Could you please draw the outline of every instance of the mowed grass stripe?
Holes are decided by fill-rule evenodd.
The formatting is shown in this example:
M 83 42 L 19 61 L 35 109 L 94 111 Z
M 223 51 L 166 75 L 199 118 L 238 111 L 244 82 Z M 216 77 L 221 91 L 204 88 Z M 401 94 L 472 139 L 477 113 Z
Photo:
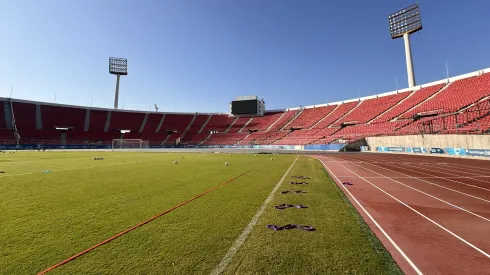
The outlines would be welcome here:
M 228 185 L 213 192 L 188 205 L 126 235 L 54 271 L 53 274 L 71 274 L 79 272 L 85 274 L 205 274 L 210 273 L 241 232 L 293 160 L 293 156 L 277 156 L 273 162 L 262 156 L 258 156 L 256 163 L 262 166 Z M 255 158 L 251 156 L 244 155 L 239 158 Z
M 289 175 L 307 175 L 313 179 L 307 180 L 310 185 L 299 185 L 283 184 L 278 191 L 289 190 L 306 190 L 307 194 L 277 194 L 251 234 L 225 271 L 225 274 L 335 274 L 343 273 L 354 274 L 402 274 L 399 268 L 369 229 L 362 219 L 328 175 L 318 161 L 302 155 Z M 318 231 L 310 232 L 295 229 L 276 232 L 265 227 L 269 224 L 284 225 L 290 223 L 314 226 Z M 305 204 L 309 209 L 299 209 L 293 208 L 280 211 L 272 207 L 278 205 L 283 203 L 298 204 Z
M 0 267 L 0 274 L 33 274 L 54 263 L 62 260 L 92 245 L 189 197 L 235 175 L 239 172 L 263 163 L 263 174 L 271 171 L 264 171 L 267 167 L 283 173 L 292 160 L 292 156 L 284 156 L 284 161 L 279 158 L 270 163 L 268 156 L 238 155 L 234 156 L 211 154 L 185 154 L 181 164 L 175 166 L 172 162 L 181 154 L 146 154 L 128 154 L 128 159 L 141 158 L 143 163 L 126 167 L 104 167 L 89 169 L 81 174 L 77 171 L 66 171 L 62 173 L 36 174 L 1 183 L 0 204 L 2 212 L 0 219 L 3 226 L 0 230 L 0 241 L 2 245 Z M 73 265 L 73 273 L 104 273 L 114 273 L 117 269 L 124 273 L 126 263 L 131 263 L 137 273 L 151 273 L 154 269 L 150 266 L 137 265 L 158 257 L 159 253 L 147 259 L 146 254 L 159 249 L 146 250 L 146 242 L 160 235 L 158 230 L 133 243 L 129 240 L 129 248 L 124 246 L 120 251 L 103 250 L 101 257 L 95 256 L 101 265 L 93 265 L 90 260 L 91 253 L 66 266 L 68 271 Z M 184 216 L 169 223 L 166 216 L 163 222 L 163 227 L 189 228 L 186 224 L 195 222 L 205 224 L 201 219 L 207 215 L 207 211 L 214 213 L 217 205 L 198 207 L 200 214 L 191 219 Z M 173 252 L 177 251 L 184 238 L 176 236 L 171 238 L 171 244 L 162 244 Z M 66 167 L 79 165 L 80 155 L 71 153 L 73 160 L 65 159 Z M 109 265 L 106 256 L 114 254 L 124 262 L 116 266 Z M 176 269 L 169 263 L 175 270 L 193 270 L 194 262 L 189 262 Z M 57 153 L 46 153 L 41 161 L 48 165 L 49 161 L 48 155 Z M 240 198 L 247 198 L 242 193 L 233 194 L 238 196 L 233 203 L 239 203 Z M 189 211 L 187 205 L 167 217 L 171 217 L 184 210 Z M 129 236 L 139 231 L 145 233 L 150 224 L 133 232 Z M 159 261 L 163 270 L 167 268 L 164 261 Z M 17 164 L 21 166 L 25 164 L 20 157 Z M 137 252 L 128 255 L 134 245 Z M 114 161 L 109 154 L 104 161 Z M 190 206 L 205 199 L 204 197 L 188 205 Z M 224 161 L 230 162 L 231 166 L 225 168 Z M 137 253 L 140 248 L 144 249 L 144 253 Z M 195 238 L 190 234 L 185 240 Z M 117 245 L 116 241 L 107 246 Z M 173 259 L 166 254 L 165 259 Z M 230 214 L 227 212 L 219 218 Z M 128 161 L 124 157 L 120 161 Z

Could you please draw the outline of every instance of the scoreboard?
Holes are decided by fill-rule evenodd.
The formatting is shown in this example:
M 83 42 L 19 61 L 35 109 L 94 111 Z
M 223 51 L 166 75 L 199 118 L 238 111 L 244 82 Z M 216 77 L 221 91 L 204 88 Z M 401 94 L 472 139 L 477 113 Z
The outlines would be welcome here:
M 256 96 L 241 96 L 230 102 L 230 114 L 236 116 L 243 116 L 250 115 L 257 116 L 262 116 L 265 110 L 265 104 L 263 100 L 259 100 Z
M 242 100 L 240 101 L 232 101 L 232 114 L 235 115 L 254 114 L 256 114 L 258 108 L 257 104 L 257 100 Z

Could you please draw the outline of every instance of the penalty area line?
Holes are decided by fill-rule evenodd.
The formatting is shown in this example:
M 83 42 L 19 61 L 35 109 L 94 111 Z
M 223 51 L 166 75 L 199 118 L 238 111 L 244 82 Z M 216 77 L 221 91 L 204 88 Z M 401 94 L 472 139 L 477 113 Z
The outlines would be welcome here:
M 260 217 L 269 203 L 273 199 L 274 195 L 296 162 L 299 157 L 299 154 L 277 184 L 266 199 L 263 204 L 238 238 L 237 238 L 232 246 L 220 262 L 211 273 L 213 275 L 217 275 L 222 273 L 231 261 L 234 256 L 239 249 L 243 244 L 254 227 L 257 223 Z

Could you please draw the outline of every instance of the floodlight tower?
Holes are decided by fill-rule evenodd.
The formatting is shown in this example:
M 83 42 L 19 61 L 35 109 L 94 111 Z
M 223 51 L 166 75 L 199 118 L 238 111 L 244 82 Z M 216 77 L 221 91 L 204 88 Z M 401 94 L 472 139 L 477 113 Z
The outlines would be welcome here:
M 389 22 L 390 32 L 392 39 L 403 37 L 404 38 L 406 61 L 408 80 L 409 87 L 413 87 L 416 85 L 414 72 L 411 53 L 410 42 L 410 34 L 418 31 L 422 29 L 422 25 L 421 20 L 419 6 L 418 4 L 415 4 L 396 12 L 388 16 Z
M 114 105 L 114 109 L 118 109 L 119 86 L 119 84 L 121 75 L 127 75 L 127 60 L 126 58 L 122 58 L 110 57 L 109 60 L 109 70 L 110 74 L 113 74 L 117 76 L 115 95 Z

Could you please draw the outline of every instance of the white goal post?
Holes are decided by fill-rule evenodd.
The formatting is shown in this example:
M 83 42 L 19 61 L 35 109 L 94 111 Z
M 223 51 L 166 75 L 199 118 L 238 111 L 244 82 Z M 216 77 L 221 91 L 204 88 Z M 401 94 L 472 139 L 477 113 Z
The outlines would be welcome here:
M 112 151 L 116 150 L 125 149 L 136 149 L 140 150 L 143 148 L 149 148 L 149 141 L 147 141 L 140 139 L 113 139 L 112 144 Z

